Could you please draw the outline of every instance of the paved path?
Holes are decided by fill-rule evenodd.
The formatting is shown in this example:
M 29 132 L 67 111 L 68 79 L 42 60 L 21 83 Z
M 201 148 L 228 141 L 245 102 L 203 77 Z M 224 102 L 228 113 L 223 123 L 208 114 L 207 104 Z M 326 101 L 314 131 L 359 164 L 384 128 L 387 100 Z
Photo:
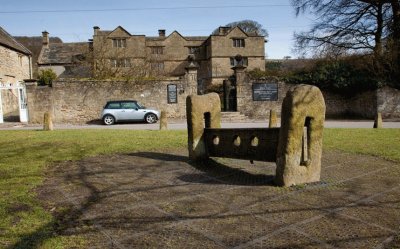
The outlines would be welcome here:
M 281 188 L 271 185 L 275 169 L 275 164 L 224 159 L 211 161 L 205 164 L 190 164 L 184 152 L 165 153 L 143 152 L 124 155 L 95 157 L 76 162 L 66 162 L 53 167 L 46 182 L 39 192 L 42 199 L 61 221 L 69 220 L 59 232 L 67 236 L 85 236 L 93 248 L 289 248 L 382 248 L 392 241 L 399 229 L 400 219 L 400 169 L 398 164 L 373 157 L 331 152 L 324 152 L 321 182 L 292 188 Z
M 118 124 L 110 126 L 100 125 L 102 124 L 80 125 L 62 125 L 56 124 L 54 129 L 120 129 L 143 130 L 159 130 L 159 124 L 129 123 L 131 124 Z M 342 120 L 329 120 L 325 121 L 325 128 L 373 128 L 373 121 L 367 120 L 354 121 Z M 253 122 L 232 123 L 228 123 L 224 122 L 221 124 L 223 128 L 258 128 L 267 127 L 269 121 L 251 121 Z M 18 123 L 5 123 L 0 125 L 0 130 L 23 130 L 42 129 L 42 125 L 33 125 Z M 185 120 L 175 120 L 168 124 L 168 129 L 173 130 L 181 130 L 187 128 Z M 384 128 L 400 128 L 400 122 L 384 122 Z

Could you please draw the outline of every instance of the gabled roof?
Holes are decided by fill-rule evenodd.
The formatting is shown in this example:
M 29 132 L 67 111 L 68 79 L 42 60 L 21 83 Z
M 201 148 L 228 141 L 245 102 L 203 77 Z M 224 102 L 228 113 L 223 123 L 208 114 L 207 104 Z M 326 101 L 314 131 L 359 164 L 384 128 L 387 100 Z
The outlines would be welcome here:
M 181 39 L 186 39 L 177 31 L 175 30 L 165 38 L 167 39 L 173 36 L 174 35 L 178 35 L 176 36 L 183 38 Z
M 71 64 L 75 62 L 78 57 L 86 54 L 89 50 L 89 46 L 87 42 L 82 42 L 78 43 L 58 43 L 51 44 L 47 47 L 43 47 L 40 55 L 38 59 L 38 64 L 50 64 L 54 65 L 61 64 Z
M 21 44 L 15 40 L 12 36 L 1 27 L 0 28 L 0 44 L 11 49 L 16 51 L 27 55 L 31 55 L 31 52 Z
M 209 37 L 207 36 L 184 36 L 182 35 L 177 31 L 176 30 L 167 36 L 163 37 L 157 36 L 158 37 L 150 36 L 151 37 L 146 36 L 146 40 L 155 41 L 161 41 L 165 40 L 169 38 L 174 34 L 178 35 L 179 36 L 183 39 L 187 41 L 204 41 Z
M 130 33 L 121 26 L 119 26 L 116 28 L 107 35 L 111 35 L 118 30 L 121 30 L 126 33 L 127 36 L 132 36 Z
M 246 32 L 241 28 L 238 26 L 234 26 L 236 27 L 231 28 L 227 33 L 222 35 L 218 34 L 212 35 L 213 36 L 226 36 L 228 35 L 235 30 L 239 30 L 247 36 L 250 37 L 263 37 L 259 35 L 258 36 L 257 32 Z

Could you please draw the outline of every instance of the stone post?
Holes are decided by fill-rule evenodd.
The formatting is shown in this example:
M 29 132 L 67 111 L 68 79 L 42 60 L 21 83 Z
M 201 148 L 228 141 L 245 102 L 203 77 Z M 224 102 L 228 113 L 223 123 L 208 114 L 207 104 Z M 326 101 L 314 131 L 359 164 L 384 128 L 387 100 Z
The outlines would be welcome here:
M 160 118 L 160 130 L 167 130 L 168 128 L 168 124 L 167 115 L 166 111 L 161 111 Z
M 184 69 L 186 69 L 186 73 L 185 76 L 187 89 L 186 91 L 188 95 L 198 94 L 198 83 L 197 79 L 198 69 L 199 67 L 192 57 L 189 57 L 189 65 Z
M 269 123 L 269 128 L 272 128 L 277 127 L 277 116 L 276 111 L 272 110 L 270 110 Z
M 246 72 L 245 73 L 246 66 L 245 66 L 240 63 L 237 63 L 239 64 L 232 68 L 234 71 L 235 78 L 236 82 L 235 82 L 236 87 L 237 111 L 241 112 L 240 111 L 242 110 L 242 106 L 246 104 L 246 98 L 249 96 L 245 96 L 246 92 L 245 90 Z
M 44 114 L 43 129 L 45 131 L 52 131 L 53 129 L 53 125 L 52 118 L 49 112 L 45 112 Z
M 188 135 L 188 144 L 189 158 L 196 161 L 200 160 L 204 160 L 208 158 L 207 150 L 206 149 L 203 134 L 204 136 L 204 128 L 221 128 L 221 108 L 219 96 L 216 92 L 204 95 L 191 95 L 187 97 L 186 102 L 187 121 Z
M 374 122 L 373 128 L 383 128 L 383 125 L 382 116 L 380 112 L 379 111 L 376 115 Z

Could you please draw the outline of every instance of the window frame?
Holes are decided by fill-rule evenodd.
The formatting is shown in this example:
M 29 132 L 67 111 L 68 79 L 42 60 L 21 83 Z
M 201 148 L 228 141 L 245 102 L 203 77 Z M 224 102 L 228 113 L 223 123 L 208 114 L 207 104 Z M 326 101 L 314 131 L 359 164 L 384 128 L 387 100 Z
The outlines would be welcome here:
M 112 38 L 112 47 L 115 48 L 126 48 L 127 45 L 126 38 Z
M 165 66 L 164 62 L 152 62 L 151 65 L 151 69 L 154 70 L 164 70 Z
M 131 67 L 131 65 L 130 58 L 112 58 L 111 60 L 110 58 L 110 63 L 112 68 L 127 68 Z
M 121 102 L 111 102 L 107 103 L 107 104 L 105 108 L 106 109 L 113 109 L 114 110 L 121 109 Z M 120 106 L 117 108 L 109 108 L 114 104 Z
M 139 109 L 139 106 L 133 101 L 123 101 L 125 102 L 121 102 L 121 109 L 131 109 L 129 110 L 135 109 Z M 132 104 L 132 106 L 131 107 L 127 106 L 123 106 L 126 104 Z M 131 108 L 132 107 L 134 108 Z
M 164 54 L 164 47 L 162 46 L 151 46 L 151 54 L 156 55 L 160 55 Z
M 246 47 L 245 46 L 245 39 L 243 38 L 234 38 L 232 39 L 233 43 L 233 47 L 242 48 Z

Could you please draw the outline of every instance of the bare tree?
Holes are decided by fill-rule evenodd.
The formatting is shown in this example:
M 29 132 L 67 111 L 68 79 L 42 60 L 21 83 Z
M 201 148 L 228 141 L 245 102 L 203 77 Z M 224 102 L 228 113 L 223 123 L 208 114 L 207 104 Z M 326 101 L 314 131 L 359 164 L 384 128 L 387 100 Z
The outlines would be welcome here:
M 110 49 L 109 43 L 107 45 L 108 40 L 104 39 L 98 41 L 89 52 L 87 56 L 87 61 L 92 67 L 92 76 L 96 79 L 120 79 L 135 83 L 143 83 L 148 80 L 159 80 L 164 76 L 164 72 L 163 68 L 157 67 L 158 64 L 151 60 L 149 56 L 142 58 L 135 58 L 123 49 Z
M 240 27 L 244 32 L 249 33 L 255 33 L 262 36 L 268 37 L 268 33 L 266 29 L 259 23 L 257 21 L 251 20 L 242 20 L 240 21 L 232 22 L 225 25 L 224 26 L 233 28 L 234 27 Z M 214 34 L 218 34 L 218 29 L 216 29 L 211 33 Z
M 387 1 L 351 0 L 292 0 L 292 4 L 295 8 L 296 16 L 307 11 L 316 16 L 317 20 L 309 31 L 295 34 L 298 50 L 304 50 L 307 48 L 319 49 L 320 50 L 326 47 L 336 47 L 350 52 L 361 51 L 372 51 L 378 55 L 382 54 L 383 41 L 387 39 L 392 32 L 393 22 L 393 12 L 391 4 Z

